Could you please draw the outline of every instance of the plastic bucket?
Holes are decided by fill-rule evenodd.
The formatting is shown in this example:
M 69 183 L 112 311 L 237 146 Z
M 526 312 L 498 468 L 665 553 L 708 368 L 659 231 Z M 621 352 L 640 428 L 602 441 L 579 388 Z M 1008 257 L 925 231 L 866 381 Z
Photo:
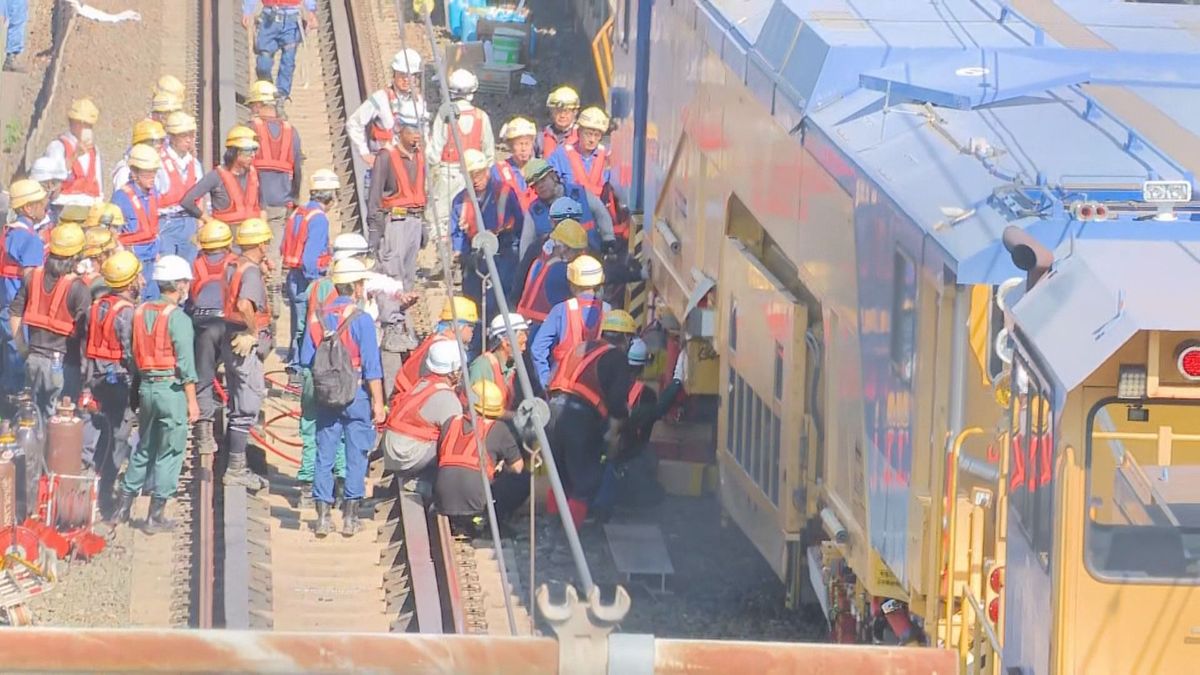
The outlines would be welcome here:
M 519 37 L 504 34 L 503 29 L 497 29 L 493 37 L 492 63 L 501 64 L 515 64 L 519 63 L 521 41 Z

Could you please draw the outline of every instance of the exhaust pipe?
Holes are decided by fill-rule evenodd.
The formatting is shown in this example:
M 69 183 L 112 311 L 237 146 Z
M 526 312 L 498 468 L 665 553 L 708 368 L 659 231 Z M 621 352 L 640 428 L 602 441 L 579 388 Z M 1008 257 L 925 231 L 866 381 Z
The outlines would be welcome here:
M 1014 265 L 1027 273 L 1026 290 L 1031 289 L 1049 269 L 1054 261 L 1053 253 L 1042 244 L 1024 230 L 1016 226 L 1008 226 L 1003 231 L 1002 242 L 1010 254 Z

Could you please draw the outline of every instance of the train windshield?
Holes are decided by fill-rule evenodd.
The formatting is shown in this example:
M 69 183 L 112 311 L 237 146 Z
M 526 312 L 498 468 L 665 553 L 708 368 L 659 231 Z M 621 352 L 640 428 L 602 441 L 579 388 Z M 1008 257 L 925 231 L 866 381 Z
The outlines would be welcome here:
M 1124 401 L 1107 400 L 1094 407 L 1089 418 L 1087 493 L 1088 502 L 1085 553 L 1087 565 L 1095 577 L 1123 582 L 1167 582 L 1177 584 L 1195 584 L 1200 581 L 1200 406 L 1174 401 L 1151 401 L 1136 406 Z

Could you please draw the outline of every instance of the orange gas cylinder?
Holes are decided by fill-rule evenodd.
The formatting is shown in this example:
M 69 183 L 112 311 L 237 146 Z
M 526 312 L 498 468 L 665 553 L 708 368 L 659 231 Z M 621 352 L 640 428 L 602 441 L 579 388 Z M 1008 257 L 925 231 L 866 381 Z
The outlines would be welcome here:
M 76 409 L 69 397 L 63 397 L 59 404 L 56 415 L 50 418 L 47 430 L 46 463 L 48 472 L 63 475 L 80 475 L 83 470 L 82 458 L 83 440 L 83 421 L 74 414 Z

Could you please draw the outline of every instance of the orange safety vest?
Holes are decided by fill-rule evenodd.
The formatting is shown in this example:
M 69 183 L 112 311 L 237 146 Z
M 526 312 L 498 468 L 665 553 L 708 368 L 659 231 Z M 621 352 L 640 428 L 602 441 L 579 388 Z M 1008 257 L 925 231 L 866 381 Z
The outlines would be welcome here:
M 30 227 L 22 221 L 15 221 L 0 228 L 0 277 L 12 279 L 23 279 L 23 266 L 10 256 L 7 249 L 7 235 L 10 228 L 18 228 L 29 231 Z
M 606 342 L 591 342 L 578 345 L 559 363 L 548 388 L 548 392 L 565 392 L 576 396 L 591 404 L 603 418 L 608 418 L 608 410 L 603 397 L 599 376 L 598 362 L 601 356 L 615 348 Z
M 645 384 L 641 382 L 634 382 L 631 387 L 627 397 L 627 407 L 630 411 L 633 409 L 641 395 L 645 387 Z
M 573 350 L 575 346 L 585 342 L 597 339 L 600 333 L 600 327 L 603 321 L 603 301 L 598 298 L 593 298 L 588 302 L 588 306 L 594 307 L 598 305 L 600 309 L 600 315 L 597 320 L 595 327 L 589 328 L 583 318 L 581 305 L 578 298 L 571 298 L 565 301 L 566 307 L 566 331 L 560 338 L 552 353 L 556 363 L 561 363 L 569 351 Z
M 212 217 L 222 221 L 232 226 L 240 223 L 246 219 L 259 216 L 261 211 L 259 196 L 259 184 L 257 170 L 252 165 L 248 170 L 245 191 L 238 183 L 237 178 L 229 169 L 219 165 L 216 169 L 229 199 L 229 206 L 224 209 L 212 211 Z
M 541 157 L 548 157 L 558 148 L 558 141 L 552 124 L 544 127 L 542 131 L 542 140 Z M 574 145 L 578 143 L 578 127 L 573 125 L 564 138 L 564 144 Z
M 393 395 L 411 390 L 416 384 L 420 378 L 421 369 L 424 363 L 426 355 L 434 342 L 440 340 L 449 338 L 439 333 L 435 333 L 429 336 L 414 350 L 409 354 L 398 371 L 394 382 Z
M 233 253 L 227 252 L 219 259 L 215 263 L 208 260 L 208 256 L 202 251 L 195 259 L 192 264 L 193 276 L 190 293 L 191 297 L 198 297 L 205 286 L 210 283 L 222 281 L 227 267 L 237 258 Z M 223 287 L 223 295 L 222 304 L 224 304 L 224 294 L 227 289 Z
M 283 267 L 290 269 L 302 268 L 303 260 L 303 254 L 308 235 L 309 224 L 312 218 L 319 214 L 324 214 L 323 210 L 319 208 L 309 210 L 304 207 L 297 207 L 284 230 L 283 241 L 281 245 L 281 256 Z M 330 254 L 327 250 L 322 252 L 318 255 L 317 266 L 322 269 L 328 266 L 330 259 Z
M 173 303 L 162 301 L 148 301 L 138 306 L 134 311 L 132 337 L 132 346 L 134 354 L 134 361 L 139 371 L 144 372 L 160 370 L 174 370 L 176 365 L 176 356 L 174 346 L 169 333 L 169 316 L 178 307 Z M 146 328 L 144 314 L 147 307 L 158 312 L 150 329 Z
M 508 199 L 511 191 L 507 185 L 502 185 L 497 200 L 496 213 L 498 219 L 503 219 L 492 232 L 498 235 L 504 232 L 512 230 L 515 226 L 514 219 L 506 218 Z M 460 228 L 466 233 L 468 240 L 472 240 L 477 232 L 477 222 L 474 201 L 464 198 L 460 216 Z
M 319 289 L 322 285 L 321 280 L 317 280 L 309 285 L 306 296 L 307 300 L 306 321 L 311 321 L 318 311 L 322 312 L 331 306 L 337 295 L 332 284 L 327 285 L 328 292 L 324 298 L 317 298 Z
M 417 173 L 415 181 L 411 180 L 408 171 L 398 148 L 393 146 L 386 149 L 396 182 L 397 189 L 394 194 L 382 197 L 381 206 L 386 209 L 399 207 L 412 208 L 423 208 L 426 204 L 427 199 L 425 189 L 426 178 L 424 157 L 419 149 L 415 153 L 413 160 L 417 167 Z
M 469 132 L 461 135 L 464 151 L 468 149 L 482 150 L 482 144 L 484 117 L 482 111 L 474 107 L 469 110 L 461 111 L 460 117 L 465 116 L 472 118 L 474 122 Z M 460 159 L 458 149 L 454 143 L 452 133 L 447 133 L 447 141 L 440 156 L 443 163 L 457 164 Z
M 116 320 L 121 312 L 133 306 L 131 302 L 116 294 L 108 294 L 92 305 L 89 316 L 89 328 L 85 354 L 89 359 L 119 362 L 123 354 L 123 347 L 115 331 Z M 101 311 L 106 312 L 101 319 Z
M 118 240 L 122 245 L 129 246 L 146 244 L 155 241 L 158 236 L 158 214 L 159 204 L 158 197 L 152 189 L 149 195 L 149 208 L 144 208 L 143 204 L 133 188 L 132 184 L 127 184 L 121 189 L 128 198 L 134 211 L 138 229 L 132 232 L 124 232 L 118 235 Z
M 551 266 L 557 259 L 552 257 L 548 258 L 542 256 L 530 266 L 522 293 L 517 305 L 517 312 L 526 318 L 535 321 L 544 322 L 553 306 L 545 291 L 545 286 Z M 537 262 L 541 262 L 535 274 L 534 268 Z
M 285 173 L 290 177 L 294 174 L 294 164 L 293 151 L 295 132 L 288 122 L 280 120 L 279 137 L 271 136 L 268 122 L 262 118 L 254 118 L 251 122 L 251 126 L 260 141 L 259 148 L 253 160 L 253 166 L 259 171 L 273 171 Z
M 242 278 L 246 270 L 252 266 L 256 266 L 259 264 L 246 259 L 239 259 L 227 285 L 224 307 L 224 317 L 227 322 L 237 325 L 243 325 L 241 312 L 236 308 L 242 282 Z M 271 324 L 271 315 L 264 303 L 264 307 L 256 307 L 256 328 L 260 331 L 266 330 Z
M 504 376 L 502 366 L 498 358 L 491 352 L 484 352 L 483 357 L 488 360 L 492 371 L 493 381 L 501 390 L 503 397 L 503 403 L 506 408 L 512 401 L 512 397 L 515 390 L 514 385 L 515 368 L 511 370 L 508 376 Z
M 523 211 L 528 211 L 529 207 L 537 197 L 535 191 L 530 187 L 522 188 L 517 175 L 512 166 L 506 159 L 497 163 L 497 171 L 502 181 L 516 196 L 520 204 Z
M 399 392 L 394 392 L 389 405 L 389 413 L 385 421 L 385 428 L 389 430 L 417 440 L 436 441 L 440 434 L 439 426 L 426 420 L 420 415 L 420 411 L 426 402 L 435 394 L 442 391 L 453 393 L 453 388 L 438 375 L 438 379 L 426 378 L 429 384 L 412 395 L 403 395 Z
M 63 183 L 61 190 L 62 194 L 86 194 L 98 198 L 101 194 L 100 182 L 97 176 L 97 152 L 94 145 L 88 152 L 89 162 L 87 170 L 84 170 L 79 157 L 76 157 L 77 145 L 68 135 L 64 134 L 58 137 L 64 148 L 64 155 L 66 160 L 71 162 L 69 175 Z
M 361 369 L 361 355 L 360 348 L 351 335 L 350 326 L 345 326 L 345 330 L 342 330 L 344 324 L 352 315 L 356 307 L 353 303 L 345 306 L 339 313 L 338 328 L 341 340 L 351 357 L 351 363 L 355 369 Z M 323 308 L 321 312 L 310 319 L 308 326 L 314 345 L 320 346 L 325 333 L 324 324 L 324 318 L 334 312 Z
M 47 293 L 44 288 L 44 267 L 37 267 L 31 272 L 27 287 L 27 303 L 23 317 L 23 323 L 28 326 L 36 327 L 61 336 L 70 336 L 74 331 L 74 321 L 68 306 L 67 297 L 72 285 L 77 279 L 76 274 L 67 274 L 59 277 L 51 291 Z
M 445 435 L 439 444 L 438 461 L 438 468 L 455 467 L 478 471 L 479 467 L 478 438 L 485 438 L 496 421 L 482 417 L 478 418 L 479 429 L 468 433 L 463 430 L 468 417 L 460 415 L 450 421 Z M 495 469 L 494 462 L 490 454 L 485 453 L 488 481 L 494 477 Z
M 583 187 L 594 195 L 600 197 L 606 183 L 603 175 L 607 160 L 607 154 L 603 147 L 598 147 L 592 160 L 591 171 L 586 170 L 581 153 L 572 144 L 565 147 L 565 153 L 571 169 L 573 182 Z
M 297 7 L 301 5 L 301 0 L 263 0 L 262 4 L 266 7 Z
M 166 209 L 179 205 L 187 191 L 194 187 L 198 180 L 197 172 L 191 169 L 185 178 L 165 145 L 159 151 L 163 169 L 168 179 L 168 188 L 163 194 L 159 195 L 159 208 Z M 189 169 L 195 168 L 193 164 L 189 163 Z
M 392 112 L 393 118 L 393 128 L 386 128 L 381 124 L 381 119 L 377 114 L 373 119 L 369 128 L 371 138 L 381 145 L 387 144 L 393 141 L 394 136 L 395 118 L 398 106 L 396 104 L 398 97 L 393 88 L 389 86 L 384 90 L 387 96 L 389 107 Z

